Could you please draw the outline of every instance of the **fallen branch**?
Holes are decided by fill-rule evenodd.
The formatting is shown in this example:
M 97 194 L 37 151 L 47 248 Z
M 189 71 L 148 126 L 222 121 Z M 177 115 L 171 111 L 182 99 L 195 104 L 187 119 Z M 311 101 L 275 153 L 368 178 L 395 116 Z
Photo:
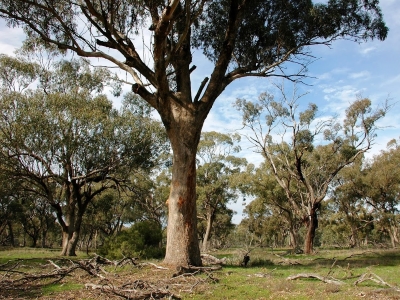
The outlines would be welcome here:
M 340 285 L 344 284 L 345 283 L 337 279 L 330 277 L 325 277 L 317 274 L 311 273 L 299 273 L 301 274 L 293 275 L 287 277 L 287 280 L 294 280 L 302 278 L 314 278 L 326 283 Z
M 281 256 L 277 254 L 274 255 L 282 259 L 282 261 L 277 262 L 277 264 L 286 265 L 303 265 L 297 261 L 293 261 L 287 258 Z
M 359 279 L 354 282 L 354 284 L 355 286 L 362 282 L 369 280 L 370 280 L 376 283 L 380 284 L 384 286 L 387 286 L 392 289 L 398 292 L 400 292 L 400 288 L 397 287 L 388 283 L 381 278 L 381 277 L 376 274 L 369 271 L 369 272 L 362 274 Z
M 103 293 L 115 295 L 125 299 L 135 300 L 154 299 L 166 299 L 164 298 L 173 299 L 181 299 L 169 291 L 156 289 L 152 289 L 151 285 L 140 280 L 139 284 L 137 281 L 136 281 L 131 284 L 126 284 L 120 287 L 116 287 L 108 282 L 104 284 L 98 284 L 86 283 L 85 286 L 86 289 L 92 289 L 94 290 L 99 289 Z M 151 289 L 149 290 L 143 291 L 143 289 Z
M 139 259 L 137 257 L 133 258 L 129 257 L 125 257 L 122 259 L 118 261 L 112 261 L 108 259 L 97 254 L 95 254 L 95 255 L 90 261 L 91 263 L 105 265 L 112 265 L 117 267 L 118 266 L 123 266 L 129 263 L 130 263 L 133 265 L 137 265 L 136 261 Z
M 169 270 L 168 268 L 157 265 L 153 263 L 147 262 L 148 263 L 143 263 L 139 265 L 142 266 L 150 265 L 157 269 L 165 270 Z
M 226 257 L 222 258 L 223 259 L 218 259 L 217 257 L 207 254 L 201 254 L 201 258 L 203 262 L 203 264 L 208 265 L 222 265 L 226 264 Z
M 206 267 L 199 267 L 191 266 L 187 267 L 183 266 L 179 266 L 178 268 L 177 266 L 177 273 L 175 273 L 171 276 L 174 277 L 187 274 L 191 274 L 201 272 L 210 272 L 222 269 L 222 266 Z

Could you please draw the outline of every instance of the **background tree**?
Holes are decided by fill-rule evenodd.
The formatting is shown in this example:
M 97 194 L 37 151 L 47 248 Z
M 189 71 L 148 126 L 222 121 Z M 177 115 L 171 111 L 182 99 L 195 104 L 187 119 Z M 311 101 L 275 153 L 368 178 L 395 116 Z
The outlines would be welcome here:
M 338 245 L 353 247 L 358 247 L 362 244 L 368 243 L 368 239 L 374 226 L 374 218 L 366 201 L 366 186 L 363 178 L 365 175 L 364 156 L 360 156 L 353 164 L 342 169 L 332 182 L 331 191 L 327 205 L 331 213 L 331 221 L 327 220 L 331 228 L 335 232 L 333 240 L 336 240 Z
M 90 249 L 98 250 L 98 246 L 101 246 L 106 238 L 114 235 L 121 231 L 124 225 L 129 223 L 129 212 L 132 207 L 128 196 L 120 190 L 116 189 L 110 189 L 95 197 L 89 204 L 83 219 L 80 237 L 80 248 L 85 248 L 88 253 Z
M 63 232 L 63 255 L 74 255 L 79 236 L 83 216 L 89 203 L 98 195 L 110 188 L 116 188 L 124 182 L 127 174 L 135 168 L 145 169 L 153 166 L 155 159 L 166 145 L 158 123 L 124 109 L 120 113 L 112 108 L 112 104 L 101 92 L 104 86 L 104 80 L 109 73 L 103 69 L 90 70 L 87 64 L 81 61 L 64 62 L 56 63 L 54 72 L 46 72 L 46 76 L 38 89 L 21 93 L 11 91 L 2 93 L 1 110 L 1 132 L 0 137 L 3 147 L 1 154 L 7 165 L 3 171 L 22 179 L 34 187 L 36 191 L 52 205 Z
M 259 237 L 264 236 L 264 238 L 271 242 L 271 237 L 267 235 L 277 233 L 283 228 L 286 234 L 290 237 L 288 244 L 296 250 L 299 246 L 299 229 L 301 224 L 299 217 L 296 213 L 287 197 L 285 190 L 279 185 L 268 163 L 262 163 L 259 167 L 247 173 L 247 179 L 250 188 L 247 192 L 256 198 L 246 207 L 245 211 L 248 216 L 249 224 L 255 231 L 258 223 L 261 227 L 265 227 L 268 232 L 262 233 L 262 229 L 258 229 Z M 273 222 L 277 226 L 273 229 L 274 225 L 268 226 L 267 222 Z M 297 201 L 294 194 L 291 201 Z M 279 222 L 274 220 L 279 218 Z
M 47 234 L 54 228 L 56 220 L 53 209 L 46 199 L 44 199 L 38 195 L 38 193 L 29 192 L 26 190 L 22 190 L 18 196 L 19 206 L 19 212 L 16 217 L 15 221 L 19 222 L 22 226 L 24 233 L 30 237 L 32 247 L 37 247 L 40 240 L 42 249 L 50 245 L 47 242 Z
M 352 103 L 346 111 L 346 115 L 342 124 L 331 120 L 318 121 L 317 116 L 317 106 L 310 103 L 308 109 L 298 113 L 298 100 L 304 95 L 297 95 L 296 90 L 292 99 L 286 97 L 283 86 L 278 86 L 282 96 L 281 100 L 275 101 L 273 95 L 261 94 L 258 104 L 238 98 L 236 105 L 243 115 L 243 125 L 251 130 L 252 135 L 248 137 L 270 166 L 271 171 L 278 183 L 285 191 L 288 200 L 294 212 L 300 216 L 307 227 L 307 232 L 305 238 L 304 253 L 311 253 L 316 230 L 318 226 L 318 217 L 317 213 L 320 209 L 321 203 L 325 198 L 332 181 L 342 169 L 353 162 L 370 148 L 375 136 L 376 127 L 375 123 L 384 116 L 388 107 L 387 103 L 380 109 L 372 110 L 370 99 L 359 99 Z M 324 144 L 317 144 L 319 140 L 326 142 Z M 278 134 L 278 141 L 272 136 Z
M 20 206 L 18 202 L 18 180 L 13 180 L 13 178 L 8 177 L 4 172 L 0 172 L 0 245 L 8 245 L 15 246 L 15 241 L 13 225 L 13 220 L 17 218 L 17 216 L 20 211 Z M 1 168 L 5 168 L 1 161 Z
M 364 185 L 366 193 L 366 203 L 371 206 L 375 215 L 375 225 L 383 232 L 389 236 L 393 249 L 400 244 L 400 219 L 398 206 L 400 202 L 400 172 L 399 168 L 400 158 L 400 146 L 396 140 L 392 140 L 388 145 L 387 150 L 383 151 L 366 165 L 364 175 Z
M 80 56 L 99 58 L 112 62 L 133 78 L 132 90 L 148 102 L 160 115 L 171 143 L 174 157 L 171 188 L 169 197 L 167 246 L 165 263 L 201 265 L 200 251 L 197 239 L 196 214 L 196 152 L 203 123 L 217 98 L 229 84 L 238 79 L 249 76 L 267 77 L 276 76 L 295 78 L 301 77 L 300 73 L 285 74 L 280 66 L 283 62 L 293 62 L 300 65 L 301 72 L 307 64 L 303 59 L 309 55 L 308 45 L 329 44 L 334 40 L 342 37 L 355 40 L 374 38 L 385 39 L 388 30 L 383 21 L 378 1 L 337 0 L 315 5 L 310 0 L 304 1 L 291 0 L 283 1 L 247 0 L 213 1 L 200 0 L 140 1 L 93 1 L 87 0 L 79 2 L 66 0 L 54 2 L 18 0 L 1 0 L 0 5 L 0 17 L 6 18 L 8 26 L 23 26 L 30 40 L 41 40 L 47 45 L 53 45 L 64 51 L 72 51 Z M 195 70 L 192 53 L 197 49 L 215 64 L 209 74 L 197 87 L 191 86 L 191 75 Z M 144 33 L 146 27 L 151 31 L 151 41 L 147 46 L 151 53 L 141 56 L 141 38 L 135 38 L 135 34 Z
M 197 191 L 197 198 L 198 216 L 200 223 L 200 229 L 202 241 L 202 251 L 206 252 L 208 248 L 208 244 L 214 224 L 218 215 L 223 216 L 232 216 L 233 212 L 226 206 L 230 201 L 234 201 L 238 198 L 235 187 L 232 181 L 235 175 L 241 172 L 241 167 L 243 167 L 248 163 L 245 159 L 233 156 L 240 151 L 240 147 L 237 145 L 240 141 L 240 137 L 237 133 L 232 135 L 214 132 L 203 132 L 198 148 Z M 232 221 L 228 218 L 225 222 L 228 226 Z M 218 225 L 222 225 L 221 221 Z

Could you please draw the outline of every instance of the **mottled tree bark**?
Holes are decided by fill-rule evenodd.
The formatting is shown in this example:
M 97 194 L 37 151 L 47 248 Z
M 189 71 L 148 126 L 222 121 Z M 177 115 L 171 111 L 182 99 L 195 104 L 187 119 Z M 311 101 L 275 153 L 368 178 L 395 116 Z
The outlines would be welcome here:
M 197 233 L 196 190 L 196 154 L 203 122 L 198 122 L 190 112 L 176 108 L 168 118 L 162 119 L 166 126 L 173 150 L 173 156 L 172 179 L 168 203 L 168 216 L 167 237 L 166 254 L 164 262 L 171 265 L 186 265 L 201 266 L 200 250 Z

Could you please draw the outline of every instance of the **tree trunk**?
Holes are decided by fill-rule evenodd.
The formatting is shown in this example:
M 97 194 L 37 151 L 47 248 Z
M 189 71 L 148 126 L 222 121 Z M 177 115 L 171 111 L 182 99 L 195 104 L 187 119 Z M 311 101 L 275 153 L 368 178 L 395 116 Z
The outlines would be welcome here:
M 390 230 L 392 233 L 393 237 L 393 241 L 394 247 L 392 248 L 396 248 L 397 244 L 399 244 L 399 230 L 397 225 L 393 222 L 391 222 L 392 224 L 390 226 Z
M 313 208 L 310 213 L 308 220 L 307 227 L 307 231 L 305 239 L 304 252 L 306 254 L 310 254 L 313 252 L 313 248 L 315 235 L 316 230 L 318 227 L 318 219 L 317 214 L 315 209 Z
M 168 204 L 168 217 L 167 236 L 166 253 L 164 263 L 177 266 L 182 265 L 202 266 L 199 244 L 197 233 L 196 190 L 196 155 L 198 143 L 200 139 L 201 128 L 203 123 L 199 123 L 195 116 L 187 111 L 179 110 L 182 109 L 177 107 L 173 109 L 172 116 L 164 116 L 163 121 L 167 131 L 171 144 L 173 152 L 173 157 L 172 178 Z
M 47 229 L 42 229 L 42 233 L 41 246 L 42 248 L 46 248 L 46 243 L 47 233 Z
M 32 246 L 32 248 L 36 248 L 37 247 L 38 235 L 34 233 L 35 234 L 30 235 L 30 236 L 32 240 L 31 248 Z
M 289 232 L 290 236 L 290 242 L 291 246 L 293 249 L 297 249 L 299 247 L 298 243 L 298 239 L 297 230 L 293 227 L 295 226 L 290 226 Z
M 76 256 L 76 247 L 78 240 L 79 233 L 75 232 L 76 231 L 72 232 L 66 231 L 68 232 L 63 231 L 62 251 L 61 254 L 63 256 Z
M 211 231 L 213 220 L 212 214 L 209 214 L 207 217 L 207 226 L 205 234 L 203 239 L 202 248 L 202 252 L 207 252 L 208 248 L 208 243 Z
M 80 231 L 81 224 L 84 211 L 78 210 L 75 216 L 75 208 L 70 208 L 66 214 L 67 221 L 62 225 L 62 249 L 61 256 L 76 256 L 76 248 L 78 243 Z
M 399 242 L 397 232 L 397 226 L 390 224 L 388 227 L 388 231 L 390 238 L 392 246 L 392 248 L 396 248 L 396 246 L 398 243 Z
M 349 244 L 350 248 L 359 247 L 358 231 L 356 227 L 351 223 L 351 234 L 349 240 Z
M 9 219 L 7 222 L 8 232 L 8 234 L 10 241 L 11 246 L 14 247 L 15 247 L 15 243 L 14 234 L 12 226 L 12 223 Z

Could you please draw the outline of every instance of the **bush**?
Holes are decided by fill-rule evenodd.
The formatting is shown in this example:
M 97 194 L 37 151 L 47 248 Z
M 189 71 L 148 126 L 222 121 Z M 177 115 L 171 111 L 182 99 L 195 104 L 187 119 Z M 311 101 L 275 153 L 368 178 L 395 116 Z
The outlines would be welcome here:
M 142 221 L 135 224 L 129 228 L 120 232 L 115 236 L 107 238 L 103 246 L 100 251 L 100 254 L 113 259 L 118 259 L 124 257 L 133 257 L 137 256 L 143 258 L 161 258 L 164 254 L 164 249 L 159 246 L 162 239 L 162 231 L 160 225 L 151 221 Z

